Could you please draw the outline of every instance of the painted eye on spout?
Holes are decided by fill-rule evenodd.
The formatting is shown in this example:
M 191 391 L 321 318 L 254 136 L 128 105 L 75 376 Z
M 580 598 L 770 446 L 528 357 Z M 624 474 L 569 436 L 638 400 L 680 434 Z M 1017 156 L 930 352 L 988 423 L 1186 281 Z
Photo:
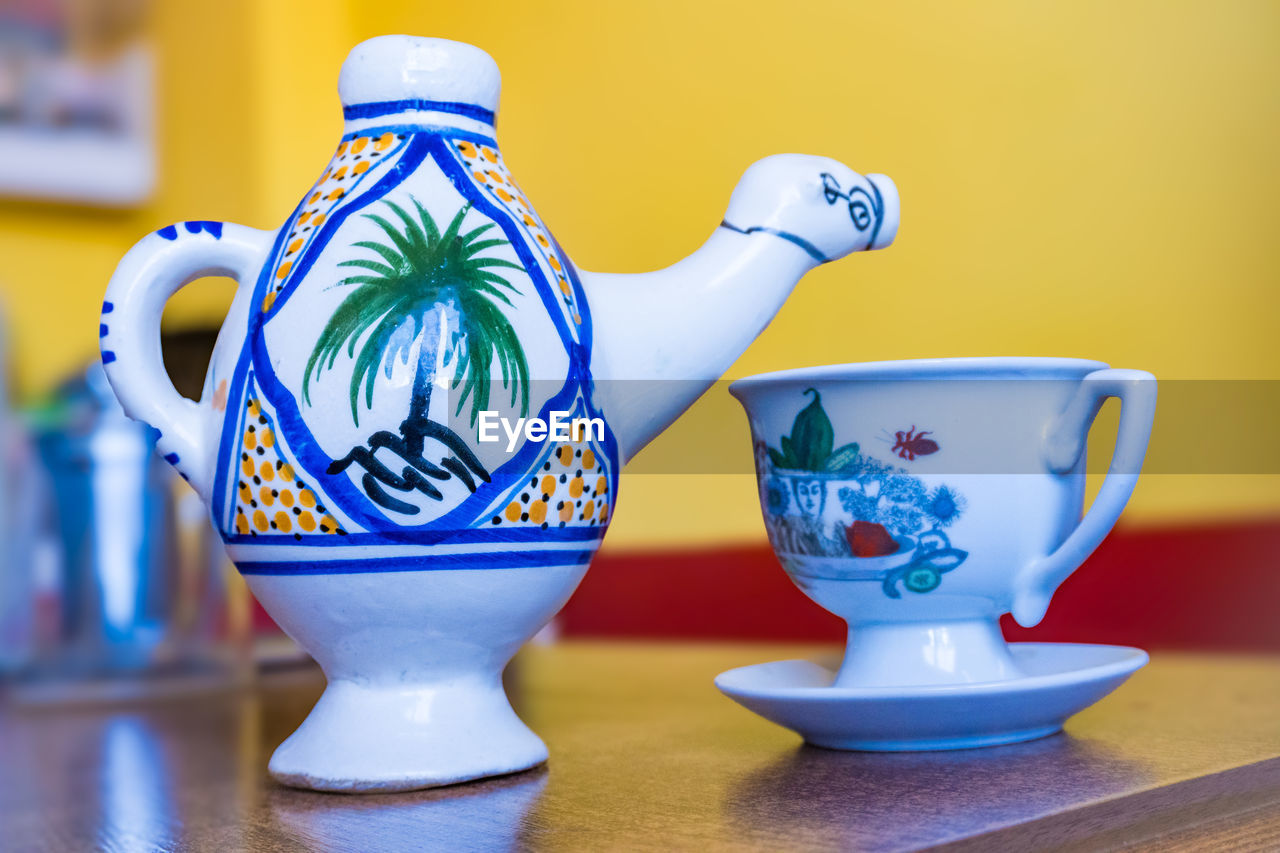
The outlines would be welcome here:
M 821 176 L 823 183 L 824 195 L 828 204 L 834 204 L 839 198 L 848 198 L 841 190 L 839 183 L 833 176 L 828 173 L 823 173 Z
M 851 200 L 849 203 L 849 210 L 852 221 L 858 231 L 865 231 L 871 222 L 871 214 L 865 202 L 861 200 Z
M 855 187 L 848 192 L 844 192 L 835 178 L 827 172 L 822 174 L 824 196 L 828 203 L 834 205 L 838 200 L 843 200 L 847 203 L 851 221 L 859 232 L 866 231 L 880 213 L 880 205 L 867 191 L 859 187 Z

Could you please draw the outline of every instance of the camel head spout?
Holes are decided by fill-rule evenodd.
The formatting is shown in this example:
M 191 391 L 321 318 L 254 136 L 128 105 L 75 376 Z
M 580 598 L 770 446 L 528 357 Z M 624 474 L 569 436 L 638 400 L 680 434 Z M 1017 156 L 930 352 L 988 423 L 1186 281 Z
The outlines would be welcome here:
M 899 219 L 899 197 L 893 181 L 881 174 L 862 175 L 833 159 L 807 155 L 781 154 L 762 159 L 747 169 L 731 196 L 723 221 L 699 251 L 666 269 L 640 274 L 581 273 L 597 331 L 591 365 L 602 407 L 618 438 L 623 459 L 631 458 L 721 376 L 771 320 L 804 273 L 816 266 L 859 251 L 885 248 L 895 240 Z
M 899 201 L 896 186 L 887 176 L 875 174 L 863 176 L 836 160 L 808 155 L 782 154 L 765 158 L 750 166 L 734 189 L 722 226 L 744 234 L 765 233 L 792 242 L 819 263 L 835 260 L 856 251 L 885 248 L 895 239 L 899 218 Z

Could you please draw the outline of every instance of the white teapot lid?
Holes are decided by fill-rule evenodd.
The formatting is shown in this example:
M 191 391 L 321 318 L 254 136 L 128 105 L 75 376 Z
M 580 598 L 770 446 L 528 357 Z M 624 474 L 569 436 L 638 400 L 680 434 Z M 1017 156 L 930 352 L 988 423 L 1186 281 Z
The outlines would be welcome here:
M 412 101 L 459 103 L 478 106 L 490 112 L 496 112 L 500 90 L 500 73 L 494 60 L 484 51 L 472 45 L 450 40 L 402 35 L 388 35 L 373 38 L 356 45 L 343 64 L 339 78 L 339 95 L 344 106 L 374 103 Z

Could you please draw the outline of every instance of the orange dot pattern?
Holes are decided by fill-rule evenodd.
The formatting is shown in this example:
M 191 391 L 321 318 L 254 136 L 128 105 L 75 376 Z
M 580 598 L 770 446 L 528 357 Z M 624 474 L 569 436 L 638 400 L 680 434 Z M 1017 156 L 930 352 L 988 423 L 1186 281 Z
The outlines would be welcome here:
M 291 224 L 283 254 L 279 258 L 260 308 L 264 313 L 271 310 L 297 259 L 315 234 L 346 195 L 350 193 L 370 169 L 399 151 L 405 140 L 405 135 L 389 132 L 375 133 L 343 141 L 339 146 L 329 166 L 311 190 L 302 206 L 302 211 Z
M 234 532 L 243 535 L 291 535 L 296 540 L 309 533 L 347 535 L 340 523 L 328 512 L 315 491 L 298 477 L 293 467 L 281 457 L 274 424 L 263 409 L 260 399 L 251 395 L 246 401 L 246 414 L 241 440 L 234 517 Z
M 513 494 L 509 502 L 490 519 L 490 525 L 552 527 L 583 526 L 602 526 L 607 524 L 609 509 L 609 481 L 602 462 L 597 454 L 586 445 L 566 443 L 557 445 L 540 470 L 530 475 L 519 492 Z
M 474 179 L 491 193 L 501 206 L 508 210 L 525 229 L 549 270 L 560 292 L 567 316 L 576 324 L 580 325 L 582 320 L 571 285 L 564 270 L 565 262 L 559 255 L 549 234 L 503 163 L 501 154 L 490 146 L 457 140 L 454 145 Z

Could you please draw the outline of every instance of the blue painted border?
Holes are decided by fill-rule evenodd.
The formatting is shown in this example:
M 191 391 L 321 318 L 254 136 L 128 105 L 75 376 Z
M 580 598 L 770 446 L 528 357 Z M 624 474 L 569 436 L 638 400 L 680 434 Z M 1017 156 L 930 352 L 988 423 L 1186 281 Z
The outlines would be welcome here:
M 621 466 L 618 443 L 603 413 L 594 403 L 594 376 L 589 372 L 593 349 L 593 327 L 588 300 L 576 268 L 553 236 L 552 241 L 555 249 L 565 266 L 565 273 L 574 291 L 577 308 L 582 321 L 575 355 L 585 365 L 584 372 L 586 379 L 583 389 L 583 400 L 588 417 L 598 417 L 605 421 L 604 446 L 609 464 L 610 506 L 616 510 Z
M 451 141 L 462 139 L 497 147 L 492 138 L 456 129 L 418 126 L 374 127 L 346 135 L 345 139 L 387 131 L 412 133 L 399 160 L 377 183 L 336 211 L 313 240 L 268 314 L 251 309 L 245 349 L 233 375 L 231 399 L 241 401 L 252 364 L 260 394 L 272 405 L 278 430 L 289 437 L 288 445 L 296 463 L 326 495 L 331 509 L 339 509 L 353 521 L 376 532 L 354 532 L 342 537 L 309 537 L 279 544 L 316 547 L 395 543 L 404 544 L 479 541 L 489 542 L 596 541 L 608 527 L 530 528 L 464 527 L 489 520 L 478 513 L 524 478 L 543 449 L 543 443 L 526 442 L 521 451 L 493 472 L 494 477 L 452 510 L 422 525 L 389 527 L 391 521 L 370 509 L 368 501 L 346 475 L 328 475 L 329 458 L 309 434 L 295 398 L 275 377 L 265 345 L 264 326 L 285 303 L 346 218 L 397 188 L 430 155 L 463 198 L 500 226 L 530 277 L 568 353 L 569 368 L 563 388 L 545 403 L 538 415 L 545 419 L 551 411 L 568 409 L 580 395 L 588 417 L 603 417 L 591 398 L 593 384 L 590 374 L 592 327 L 588 303 L 577 272 L 557 242 L 554 246 L 575 294 L 581 323 L 576 336 L 561 313 L 555 289 L 531 251 L 510 212 L 485 197 L 455 153 Z M 219 528 L 228 544 L 270 544 L 271 538 L 236 535 L 227 521 L 235 495 L 226 488 L 235 448 L 236 425 L 241 418 L 225 421 L 214 494 L 221 496 Z M 603 446 L 609 465 L 610 503 L 616 509 L 619 467 L 618 444 L 607 424 Z M 260 305 L 287 232 L 282 228 L 256 285 L 252 305 Z M 305 196 L 288 221 L 294 221 L 305 203 Z
M 256 381 L 274 410 L 275 418 L 293 456 L 308 476 L 325 493 L 328 503 L 359 525 L 381 533 L 394 523 L 375 510 L 346 473 L 332 475 L 327 472 L 331 459 L 314 440 L 304 422 L 297 400 L 276 378 L 265 342 L 264 327 L 304 277 L 345 219 L 398 187 L 430 155 L 459 193 L 502 228 L 549 313 L 568 352 L 570 364 L 565 386 L 542 406 L 539 416 L 546 419 L 551 411 L 567 409 L 574 400 L 579 387 L 585 388 L 590 362 L 572 336 L 551 293 L 551 286 L 529 249 L 509 213 L 490 204 L 455 158 L 447 141 L 435 134 L 416 135 L 400 160 L 374 186 L 332 215 L 290 276 L 290 284 L 277 297 L 273 311 L 265 316 L 257 312 L 250 321 L 249 342 Z M 445 514 L 416 527 L 395 526 L 396 533 L 412 538 L 413 533 L 467 525 L 478 520 L 479 513 L 526 473 L 542 446 L 527 441 L 518 453 L 493 472 L 493 478 Z M 333 545 L 346 544 L 348 537 L 320 539 Z M 254 304 L 259 304 L 266 292 L 255 294 Z
M 538 289 L 549 314 L 570 350 L 571 367 L 578 367 L 585 416 L 604 419 L 606 426 L 603 445 L 608 463 L 608 478 L 610 485 L 610 505 L 616 509 L 620 468 L 619 448 L 616 439 L 602 413 L 594 403 L 594 380 L 590 371 L 593 341 L 593 327 L 589 303 L 575 266 L 547 227 L 553 251 L 563 264 L 563 271 L 574 293 L 574 305 L 582 321 L 574 332 L 560 307 L 559 286 L 547 279 L 537 258 L 529 251 L 527 243 L 522 239 L 517 240 L 511 230 L 521 228 L 511 213 L 483 194 L 485 190 L 471 181 L 464 163 L 459 160 L 451 141 L 468 135 L 457 134 L 442 143 L 448 159 L 437 157 L 447 176 L 463 196 L 470 198 L 468 190 L 481 193 L 484 203 L 476 205 L 494 221 L 512 223 L 512 228 L 500 225 L 523 263 L 531 270 L 536 268 L 539 274 L 535 281 L 546 285 Z
M 746 235 L 757 233 L 769 234 L 780 238 L 792 243 L 802 249 L 819 263 L 825 263 L 830 260 L 812 243 L 789 232 L 770 227 L 760 226 L 753 226 L 746 228 L 739 227 L 723 219 L 719 227 Z
M 274 267 L 274 261 L 279 255 L 288 231 L 282 226 L 277 232 L 272 248 L 265 261 L 254 288 L 250 306 L 245 340 L 233 371 L 227 398 L 229 402 L 234 400 L 238 406 L 242 401 L 252 356 L 248 343 L 254 327 L 254 318 L 260 313 L 255 309 L 260 305 Z M 210 499 L 219 501 L 214 517 L 218 530 L 224 534 L 230 529 L 227 521 L 235 495 L 227 491 L 228 457 L 234 458 L 238 428 L 244 413 L 240 412 L 236 418 L 224 418 L 218 449 L 215 459 L 214 486 Z M 294 221 L 307 202 L 305 195 L 286 222 Z
M 328 536 L 306 535 L 300 540 L 294 540 L 291 534 L 236 535 L 223 537 L 227 545 L 309 547 L 323 547 L 403 544 L 457 544 L 461 545 L 497 543 L 530 544 L 577 542 L 590 543 L 602 540 L 606 528 L 598 525 L 581 527 L 535 527 L 486 526 L 471 528 L 432 530 L 412 528 L 382 532 L 357 532 L 342 536 Z
M 344 105 L 343 110 L 344 120 L 354 120 L 372 118 L 412 111 L 427 111 L 454 114 L 474 119 L 489 125 L 494 125 L 496 116 L 493 111 L 475 104 L 417 99 L 403 100 Z
M 868 179 L 868 182 L 875 197 L 874 202 L 875 206 L 876 220 L 870 236 L 870 238 L 865 250 L 870 250 L 873 248 L 884 221 L 884 204 L 882 195 L 876 184 Z
M 352 194 L 353 200 L 332 212 L 318 231 L 310 238 L 298 263 L 290 270 L 286 284 L 277 294 L 270 310 L 264 313 L 258 309 L 255 320 L 251 320 L 250 330 L 252 334 L 256 327 L 261 328 L 279 312 L 292 293 L 296 290 L 342 223 L 351 215 L 383 197 L 412 174 L 425 158 L 426 152 L 423 146 L 415 146 L 411 139 L 392 149 L 388 156 L 402 150 L 404 154 L 366 191 L 360 195 Z M 256 301 L 255 306 L 260 306 L 266 292 L 255 294 Z M 274 255 L 269 266 L 276 266 Z
M 379 136 L 388 132 L 398 135 L 403 134 L 407 136 L 426 134 L 433 134 L 447 137 L 451 140 L 458 139 L 497 148 L 497 143 L 492 136 L 448 126 L 420 124 L 394 124 L 392 125 L 376 125 L 360 130 L 348 132 L 342 136 L 341 141 L 348 141 L 360 137 Z
M 241 573 L 247 575 L 312 575 L 433 571 L 453 569 L 482 570 L 586 565 L 592 558 L 596 549 L 585 550 L 508 551 L 461 554 L 432 555 L 346 560 L 330 560 L 283 562 L 244 561 L 236 564 Z
M 573 356 L 572 348 L 578 337 L 569 326 L 555 294 L 557 289 L 546 277 L 539 259 L 532 253 L 512 214 L 492 201 L 475 183 L 448 140 L 432 136 L 429 141 L 433 158 L 458 192 L 478 210 L 499 226 L 534 284 L 542 301 L 571 357 Z
M 242 401 L 245 391 L 253 356 L 250 342 L 264 320 L 260 308 L 288 234 L 288 225 L 295 222 L 307 204 L 312 190 L 308 190 L 278 231 L 254 287 L 249 309 L 244 343 L 232 375 L 228 396 L 228 400 Z M 240 433 L 237 428 L 245 413 L 241 412 L 241 418 L 224 420 L 216 461 L 215 479 L 211 500 L 219 501 L 213 517 L 218 528 L 225 538 L 233 528 L 229 521 L 234 502 L 234 490 L 227 491 L 228 460 L 234 462 L 237 470 L 239 459 L 235 459 L 236 439 Z M 327 242 L 332 233 L 330 229 L 321 229 L 308 243 L 308 254 L 321 236 Z M 273 306 L 273 313 L 282 302 L 283 291 Z M 295 269 L 290 284 L 300 280 Z M 409 147 L 407 142 L 392 151 Z

